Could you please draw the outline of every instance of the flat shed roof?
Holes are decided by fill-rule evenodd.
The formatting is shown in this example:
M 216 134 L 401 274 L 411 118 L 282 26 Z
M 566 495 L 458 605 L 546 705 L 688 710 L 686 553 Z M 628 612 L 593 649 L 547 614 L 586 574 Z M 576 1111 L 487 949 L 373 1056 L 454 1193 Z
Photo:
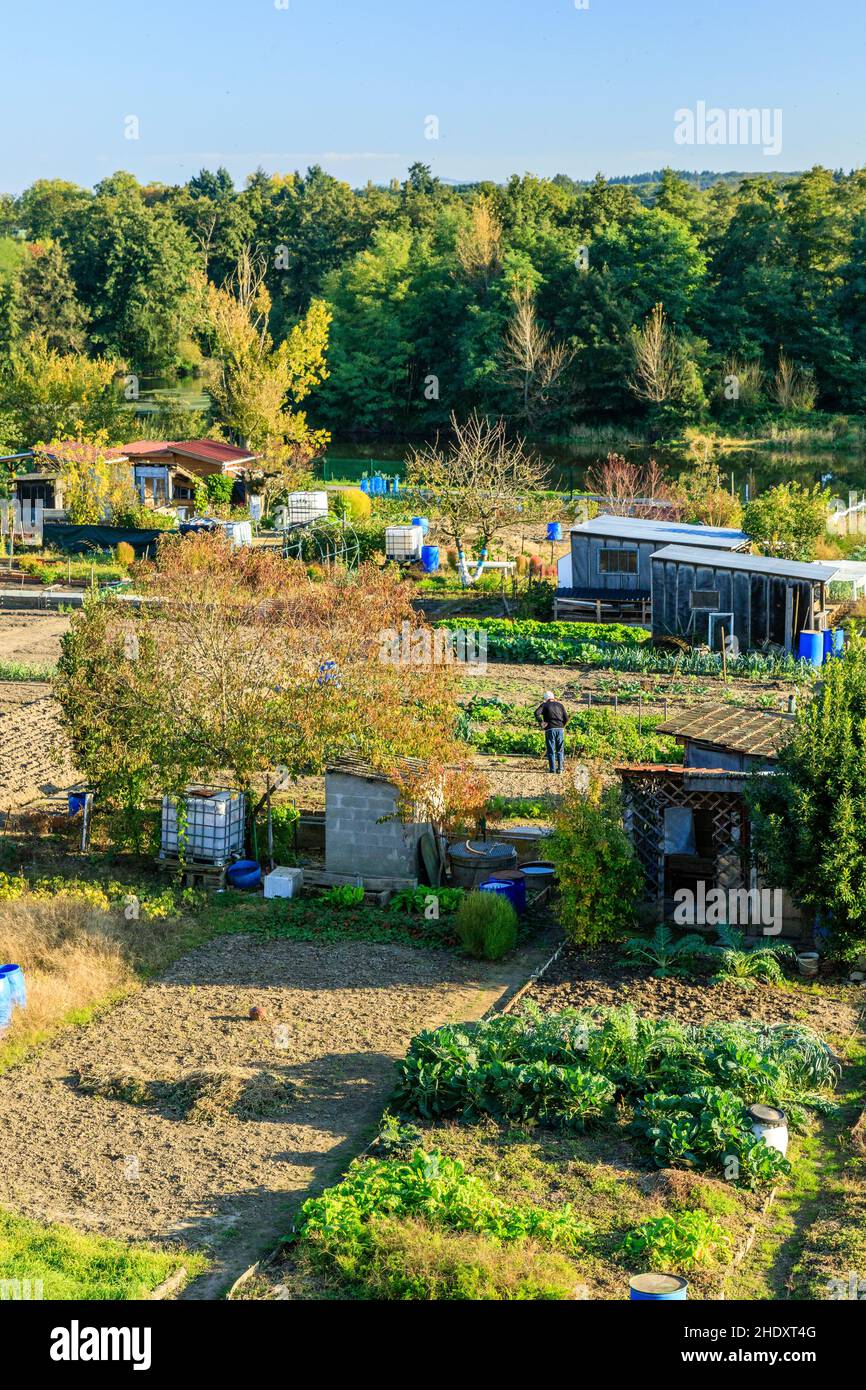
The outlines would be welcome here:
M 654 554 L 651 559 L 667 560 L 691 564 L 702 564 L 759 574 L 763 574 L 822 582 L 828 582 L 834 578 L 839 567 L 835 564 L 809 563 L 738 553 L 720 549 L 708 552 L 700 547 L 669 545 Z
M 635 517 L 603 514 L 597 517 L 571 527 L 571 534 L 582 534 L 607 538 L 650 542 L 662 544 L 671 544 L 679 541 L 686 544 L 736 550 L 749 545 L 749 538 L 744 532 L 727 528 L 721 528 Z

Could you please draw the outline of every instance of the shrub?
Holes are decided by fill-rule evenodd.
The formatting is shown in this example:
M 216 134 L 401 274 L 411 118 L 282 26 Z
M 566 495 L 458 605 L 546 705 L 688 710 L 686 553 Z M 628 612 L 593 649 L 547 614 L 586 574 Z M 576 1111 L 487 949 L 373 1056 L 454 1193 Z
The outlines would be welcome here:
M 554 833 L 548 842 L 548 854 L 556 865 L 559 885 L 557 915 L 569 939 L 578 944 L 591 945 L 614 938 L 632 922 L 642 880 L 641 871 L 623 826 L 620 799 L 616 789 L 603 790 L 599 779 L 593 778 L 586 796 L 569 787 L 554 818 Z
M 517 916 L 511 903 L 502 895 L 495 893 L 472 892 L 465 897 L 458 907 L 455 920 L 455 930 L 463 949 L 472 956 L 492 960 L 499 959 L 515 946 L 517 938 Z
M 351 520 L 356 521 L 370 520 L 372 512 L 372 502 L 370 496 L 358 488 L 348 487 L 337 490 L 335 497 L 335 510 L 339 509 L 338 515 L 348 515 Z
M 117 544 L 115 551 L 115 555 L 118 563 L 126 568 L 130 568 L 135 561 L 135 550 L 128 542 L 122 541 Z
M 679 1270 L 710 1266 L 732 1254 L 733 1244 L 731 1237 L 717 1221 L 701 1210 L 685 1210 L 673 1216 L 666 1215 L 646 1222 L 629 1232 L 621 1248 L 625 1255 L 651 1269 L 658 1270 Z

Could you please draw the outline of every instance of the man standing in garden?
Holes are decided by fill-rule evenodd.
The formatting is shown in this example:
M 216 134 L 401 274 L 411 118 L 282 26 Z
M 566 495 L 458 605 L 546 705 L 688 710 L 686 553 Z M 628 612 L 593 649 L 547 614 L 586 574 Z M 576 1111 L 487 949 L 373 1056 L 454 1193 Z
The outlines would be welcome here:
M 535 718 L 545 731 L 545 745 L 549 771 L 560 775 L 564 769 L 564 750 L 565 728 L 568 722 L 568 715 L 562 703 L 555 698 L 552 691 L 546 691 L 542 702 L 535 711 Z

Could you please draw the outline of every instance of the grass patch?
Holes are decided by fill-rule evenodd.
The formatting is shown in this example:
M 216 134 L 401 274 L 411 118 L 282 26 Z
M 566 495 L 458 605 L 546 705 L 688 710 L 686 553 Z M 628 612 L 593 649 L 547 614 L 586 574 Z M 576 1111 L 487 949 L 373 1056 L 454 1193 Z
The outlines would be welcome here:
M 175 1118 L 194 1124 L 223 1124 L 230 1121 L 257 1121 L 284 1115 L 295 1103 L 296 1086 L 267 1070 L 251 1072 L 237 1068 L 197 1070 L 173 1079 L 149 1079 L 141 1074 L 122 1074 L 90 1070 L 76 1072 L 76 1085 L 85 1093 L 134 1105 L 155 1107 Z
M 77 1232 L 63 1225 L 44 1225 L 0 1209 L 0 1279 L 41 1282 L 41 1297 L 52 1300 L 136 1300 L 148 1298 L 152 1291 L 183 1266 L 191 1277 L 203 1272 L 208 1263 L 204 1256 L 184 1249 L 158 1250 Z
M 56 667 L 52 665 L 43 665 L 3 661 L 0 664 L 0 681 L 7 682 L 50 682 L 56 674 Z
M 866 1044 L 860 1035 L 839 1049 L 846 1057 L 838 1109 L 819 1118 L 812 1133 L 793 1145 L 791 1175 L 781 1182 L 753 1248 L 727 1297 L 782 1300 L 824 1300 L 837 1297 L 851 1298 L 851 1281 L 862 1282 L 861 1295 L 866 1292 L 866 1158 L 854 1132 L 866 1097 Z

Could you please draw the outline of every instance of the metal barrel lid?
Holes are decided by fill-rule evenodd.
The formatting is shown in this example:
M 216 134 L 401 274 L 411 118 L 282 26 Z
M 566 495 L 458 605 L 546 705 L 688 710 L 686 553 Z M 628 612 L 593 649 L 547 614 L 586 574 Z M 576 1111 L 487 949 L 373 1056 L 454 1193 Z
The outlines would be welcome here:
M 637 1292 L 649 1295 L 660 1296 L 669 1295 L 687 1287 L 687 1280 L 680 1276 L 662 1273 L 647 1273 L 632 1277 L 629 1281 L 629 1288 Z
M 752 1120 L 769 1128 L 785 1126 L 788 1118 L 782 1110 L 766 1105 L 758 1103 L 748 1107 L 748 1114 Z

